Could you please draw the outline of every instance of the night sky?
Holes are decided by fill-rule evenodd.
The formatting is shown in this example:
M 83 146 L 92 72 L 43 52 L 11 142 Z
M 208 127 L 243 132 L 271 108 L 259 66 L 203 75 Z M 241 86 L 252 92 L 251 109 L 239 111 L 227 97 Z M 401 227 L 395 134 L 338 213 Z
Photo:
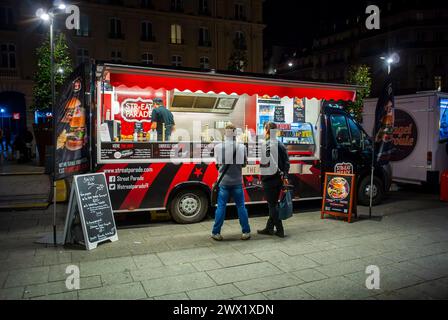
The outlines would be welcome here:
M 354 1 L 322 0 L 289 0 L 265 0 L 263 11 L 264 15 L 264 22 L 267 26 L 264 32 L 266 45 L 268 46 L 272 44 L 279 45 L 301 47 L 307 47 L 319 33 L 321 28 L 326 21 L 330 21 L 345 20 L 347 14 L 358 15 L 363 18 L 366 17 L 365 12 L 366 5 L 363 0 Z

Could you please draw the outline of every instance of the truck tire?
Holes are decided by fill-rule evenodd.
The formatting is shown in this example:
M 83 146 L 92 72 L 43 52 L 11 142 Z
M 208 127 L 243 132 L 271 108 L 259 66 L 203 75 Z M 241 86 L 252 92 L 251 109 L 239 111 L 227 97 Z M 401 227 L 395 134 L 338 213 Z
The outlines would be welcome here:
M 191 189 L 185 189 L 176 193 L 170 202 L 169 207 L 169 211 L 174 221 L 181 224 L 189 224 L 198 222 L 202 221 L 205 217 L 208 211 L 209 207 L 209 203 L 208 199 L 206 195 L 203 191 L 199 190 Z
M 370 206 L 370 189 L 371 177 L 366 175 L 361 181 L 358 186 L 358 203 L 364 206 Z M 373 193 L 372 205 L 377 205 L 381 203 L 384 197 L 384 187 L 382 181 L 378 177 L 374 177 L 373 182 L 374 186 Z

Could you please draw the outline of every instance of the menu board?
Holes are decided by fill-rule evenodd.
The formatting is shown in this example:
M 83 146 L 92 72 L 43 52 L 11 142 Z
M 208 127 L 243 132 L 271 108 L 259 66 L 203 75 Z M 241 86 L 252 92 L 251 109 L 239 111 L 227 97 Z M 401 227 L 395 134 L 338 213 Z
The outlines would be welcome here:
M 103 142 L 101 146 L 101 160 L 120 160 L 127 159 L 132 160 L 132 159 L 136 160 L 149 159 L 153 157 L 152 147 L 152 143 L 107 143 Z
M 335 216 L 348 218 L 348 222 L 351 222 L 352 211 L 353 203 L 354 203 L 355 175 L 351 174 L 346 174 L 332 173 L 326 172 L 324 181 L 323 200 L 321 214 L 321 218 L 323 218 L 325 214 Z
M 275 105 L 274 116 L 274 122 L 278 123 L 282 123 L 285 122 L 285 113 L 284 106 L 280 105 L 276 106 Z
M 293 110 L 293 123 L 304 123 L 306 122 L 305 115 L 305 99 L 296 98 L 294 99 Z
M 109 240 L 113 242 L 118 240 L 118 236 L 113 214 L 111 202 L 106 181 L 106 177 L 104 173 L 94 173 L 74 176 L 74 181 L 69 203 L 64 234 L 64 243 L 68 242 L 74 221 L 76 221 L 75 216 L 79 215 L 84 237 L 83 241 L 88 251 L 89 250 L 96 248 L 98 243 Z

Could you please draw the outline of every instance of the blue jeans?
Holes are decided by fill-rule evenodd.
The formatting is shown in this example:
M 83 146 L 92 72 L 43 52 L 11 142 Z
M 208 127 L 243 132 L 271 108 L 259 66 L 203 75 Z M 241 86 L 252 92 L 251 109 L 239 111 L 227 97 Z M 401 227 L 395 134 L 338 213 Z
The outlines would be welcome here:
M 240 224 L 242 228 L 242 233 L 250 233 L 250 228 L 248 218 L 248 213 L 245 207 L 244 198 L 244 194 L 243 190 L 242 185 L 227 186 L 221 185 L 219 189 L 217 200 L 217 208 L 215 214 L 215 221 L 212 232 L 214 234 L 220 234 L 222 226 L 224 222 L 226 212 L 226 208 L 230 195 L 234 200 L 237 208 Z

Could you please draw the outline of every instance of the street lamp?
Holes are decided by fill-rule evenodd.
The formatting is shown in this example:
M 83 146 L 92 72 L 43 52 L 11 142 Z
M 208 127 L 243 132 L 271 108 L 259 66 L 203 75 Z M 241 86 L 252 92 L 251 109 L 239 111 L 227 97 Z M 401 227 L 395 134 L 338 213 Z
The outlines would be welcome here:
M 388 74 L 392 73 L 391 72 L 391 65 L 399 62 L 399 58 L 398 54 L 395 53 L 387 57 L 382 56 L 380 59 L 385 61 L 387 65 L 388 69 Z
M 50 26 L 50 64 L 51 86 L 52 115 L 56 115 L 55 103 L 55 76 L 54 53 L 54 19 L 57 10 L 65 10 L 66 6 L 62 1 L 55 2 L 55 7 L 53 7 L 47 11 L 41 8 L 37 10 L 36 14 L 39 18 L 45 22 L 49 22 Z M 53 116 L 53 203 L 54 208 L 53 217 L 53 242 L 55 247 L 57 246 L 56 233 L 56 195 L 57 191 L 56 184 L 56 144 L 56 123 L 55 116 Z
M 0 109 L 1 117 L 1 127 L 3 131 L 3 115 L 5 111 L 5 109 L 3 108 Z

